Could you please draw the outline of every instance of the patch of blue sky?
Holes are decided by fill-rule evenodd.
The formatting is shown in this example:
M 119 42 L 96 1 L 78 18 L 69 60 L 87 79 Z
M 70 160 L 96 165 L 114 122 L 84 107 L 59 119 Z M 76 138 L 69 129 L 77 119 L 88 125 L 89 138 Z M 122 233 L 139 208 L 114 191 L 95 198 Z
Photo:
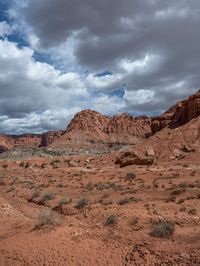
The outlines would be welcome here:
M 162 112 L 156 111 L 152 111 L 154 112 L 131 112 L 129 113 L 135 117 L 140 116 L 147 116 L 151 117 L 160 116 Z
M 8 41 L 16 43 L 19 48 L 26 47 L 28 47 L 29 46 L 24 35 L 19 33 L 19 32 L 15 33 L 14 33 L 6 37 L 8 40 Z
M 112 71 L 107 70 L 96 74 L 95 77 L 102 77 L 114 74 L 111 72 Z
M 8 14 L 7 12 L 10 7 L 11 7 L 12 1 L 4 0 L 0 0 L 0 21 L 7 21 L 7 23 L 9 19 Z

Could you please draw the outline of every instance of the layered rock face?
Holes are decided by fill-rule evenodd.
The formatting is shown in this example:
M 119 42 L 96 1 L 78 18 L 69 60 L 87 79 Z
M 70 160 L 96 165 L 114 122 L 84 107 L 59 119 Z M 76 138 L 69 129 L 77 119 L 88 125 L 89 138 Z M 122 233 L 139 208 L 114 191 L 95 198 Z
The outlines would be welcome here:
M 95 111 L 89 110 L 85 110 L 77 113 L 70 123 L 67 128 L 67 133 L 74 132 L 78 131 L 93 132 L 97 133 L 103 139 L 109 139 L 109 135 L 116 135 L 120 136 L 120 134 L 124 135 L 145 137 L 147 135 L 151 132 L 151 119 L 147 117 L 139 117 L 135 118 L 130 115 L 126 113 L 121 114 L 113 117 L 105 116 Z
M 37 147 L 40 145 L 42 136 L 41 135 L 31 134 L 16 135 L 12 135 L 0 134 L 0 152 L 2 152 L 11 149 L 11 148 L 22 147 L 32 148 Z
M 159 131 L 169 125 L 171 128 L 175 128 L 181 126 L 200 115 L 200 91 L 197 92 L 197 93 L 191 96 L 187 99 L 179 102 L 175 105 L 169 108 L 165 113 L 160 116 L 156 117 L 151 118 L 151 126 L 152 134 L 153 134 L 158 131 Z
M 175 111 L 173 116 L 172 121 L 170 125 L 172 127 L 177 127 L 182 125 L 186 123 L 200 115 L 200 89 L 197 93 L 191 96 L 186 100 L 178 102 L 175 107 Z
M 98 150 L 98 149 L 102 150 L 106 147 L 115 149 L 119 148 L 120 145 L 133 144 L 137 143 L 139 138 L 145 138 L 151 134 L 151 119 L 147 117 L 139 117 L 135 118 L 130 115 L 125 113 L 123 114 L 111 117 L 109 116 L 105 116 L 95 111 L 89 110 L 85 110 L 76 114 L 69 124 L 65 133 L 56 141 L 51 145 L 49 145 L 53 148 L 76 149 L 88 149 L 92 148 Z
M 16 136 L 12 136 L 12 138 L 14 141 L 14 146 L 33 147 L 38 147 L 41 142 L 41 137 L 42 137 L 41 135 L 29 134 L 24 134 L 22 135 Z
M 40 147 L 44 147 L 48 146 L 60 138 L 60 137 L 66 132 L 61 130 L 59 131 L 49 131 L 43 134 L 41 140 Z
M 173 106 L 163 114 L 157 117 L 134 117 L 126 113 L 118 115 L 112 117 L 103 115 L 95 111 L 87 110 L 82 111 L 76 114 L 67 127 L 66 132 L 58 133 L 46 133 L 45 137 L 49 136 L 48 142 L 42 141 L 42 146 L 49 146 L 53 148 L 60 148 L 72 150 L 75 148 L 77 149 L 90 149 L 92 146 L 94 150 L 103 148 L 106 145 L 118 149 L 119 147 L 127 144 L 134 145 L 151 136 L 165 128 L 170 127 L 180 126 L 199 115 L 199 104 L 200 92 L 198 92 L 194 95 L 188 98 L 188 100 L 182 101 Z

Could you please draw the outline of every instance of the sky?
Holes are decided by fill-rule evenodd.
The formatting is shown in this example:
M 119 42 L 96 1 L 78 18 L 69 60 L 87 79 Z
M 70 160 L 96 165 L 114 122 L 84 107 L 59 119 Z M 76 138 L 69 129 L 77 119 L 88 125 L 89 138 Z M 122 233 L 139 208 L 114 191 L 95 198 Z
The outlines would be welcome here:
M 159 115 L 172 105 L 197 91 L 200 87 L 200 0 L 194 0 L 84 0 L 0 0 L 0 132 L 16 134 L 27 132 L 40 133 L 48 130 L 65 129 L 73 115 L 83 109 L 92 109 L 107 115 L 114 115 L 119 113 L 126 112 L 136 115 Z

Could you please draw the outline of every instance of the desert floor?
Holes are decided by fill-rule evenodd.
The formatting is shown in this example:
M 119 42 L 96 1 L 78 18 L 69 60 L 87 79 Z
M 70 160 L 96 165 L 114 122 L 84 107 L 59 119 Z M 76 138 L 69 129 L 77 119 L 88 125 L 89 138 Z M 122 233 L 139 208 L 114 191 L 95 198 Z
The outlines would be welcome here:
M 16 266 L 21 265 L 110 265 L 200 265 L 200 164 L 195 156 L 190 156 L 187 160 L 169 161 L 159 161 L 150 166 L 140 166 L 134 165 L 120 168 L 114 164 L 113 155 L 92 155 L 49 158 L 32 158 L 25 160 L 0 160 L 0 265 Z M 171 234 L 160 237 L 156 235 L 151 237 L 152 226 L 161 222 L 169 222 L 175 225 L 175 229 Z

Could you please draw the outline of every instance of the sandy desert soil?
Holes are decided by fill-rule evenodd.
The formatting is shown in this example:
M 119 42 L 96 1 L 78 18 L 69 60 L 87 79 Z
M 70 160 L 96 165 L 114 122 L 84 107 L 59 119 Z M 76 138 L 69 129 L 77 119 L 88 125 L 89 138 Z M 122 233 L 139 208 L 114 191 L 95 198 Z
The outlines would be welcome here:
M 47 158 L 37 158 L 33 157 L 25 160 L 0 160 L 0 265 L 10 266 L 29 265 L 121 265 L 200 265 L 200 169 L 198 159 L 194 153 L 180 160 L 164 160 L 155 162 L 152 166 L 142 166 L 132 165 L 122 168 L 114 164 L 115 153 L 106 155 L 75 156 Z M 170 235 L 162 237 L 154 237 L 150 235 L 153 225 L 164 221 L 176 226 Z

